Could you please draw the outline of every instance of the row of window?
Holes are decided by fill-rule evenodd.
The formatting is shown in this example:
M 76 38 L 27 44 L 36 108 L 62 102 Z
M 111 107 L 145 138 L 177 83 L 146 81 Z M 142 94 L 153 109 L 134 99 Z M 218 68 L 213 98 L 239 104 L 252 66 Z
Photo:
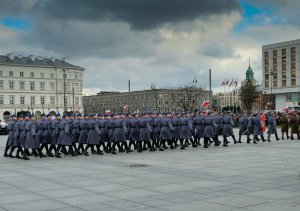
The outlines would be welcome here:
M 22 71 L 21 71 L 17 73 L 13 71 L 9 71 L 8 74 L 9 77 L 15 77 L 13 76 L 20 77 L 25 77 L 25 73 Z M 32 78 L 36 78 L 34 77 L 36 76 L 34 72 L 30 72 L 28 76 L 28 77 Z M 81 77 L 80 75 L 76 74 L 75 75 L 75 80 L 79 80 Z M 45 78 L 45 73 L 40 73 L 39 78 Z M 54 79 L 55 74 L 54 73 L 50 73 L 50 79 Z M 5 76 L 3 70 L 0 70 L 0 77 L 3 76 Z M 65 73 L 66 75 L 66 79 L 67 77 L 67 73 Z
M 296 69 L 296 63 L 291 63 L 291 64 L 290 66 L 292 71 L 295 71 Z M 283 72 L 287 70 L 287 66 L 286 64 L 282 64 L 281 67 L 281 71 L 283 71 Z M 274 67 L 273 65 L 271 71 L 276 72 L 278 71 L 278 67 L 275 63 Z M 264 70 L 266 71 L 264 72 L 269 72 L 269 67 L 270 66 L 266 65 Z
M 284 79 L 282 80 L 281 81 L 281 87 L 286 87 L 287 85 L 287 81 L 288 80 Z M 277 88 L 278 86 L 278 80 L 274 80 L 272 86 L 273 88 Z M 265 88 L 270 88 L 270 84 L 271 85 L 269 81 L 269 80 L 266 79 L 265 82 Z M 293 78 L 291 80 L 291 86 L 296 86 L 296 80 L 297 79 Z
M 7 104 L 14 105 L 16 104 L 25 105 L 26 103 L 26 96 L 20 96 L 18 102 L 16 102 L 16 100 L 15 96 L 9 96 L 9 103 Z M 55 101 L 55 97 L 50 97 L 49 99 L 51 100 L 48 102 L 46 101 L 46 97 L 40 97 L 40 102 L 39 100 L 40 105 L 50 105 L 52 106 L 56 104 Z M 37 103 L 36 100 L 37 98 L 34 96 L 30 96 L 29 103 L 26 104 L 34 105 Z M 74 103 L 77 107 L 79 104 L 79 97 L 74 97 Z M 4 100 L 4 96 L 0 96 L 0 105 L 3 104 L 1 105 L 5 104 Z M 68 104 L 68 97 L 67 97 L 63 100 L 65 100 L 65 104 Z
M 74 91 L 79 92 L 83 91 L 82 90 L 82 86 L 81 83 L 74 83 Z M 19 81 L 19 90 L 26 90 L 26 82 L 24 81 Z M 32 81 L 30 82 L 29 83 L 29 90 L 33 91 L 36 90 L 36 82 Z M 9 88 L 9 90 L 13 90 L 16 89 L 14 81 L 10 81 L 8 82 Z M 46 89 L 52 91 L 56 90 L 55 86 L 55 82 L 49 82 L 49 89 Z M 40 89 L 38 90 L 46 90 L 45 87 L 45 82 L 39 82 L 39 85 Z M 0 81 L 0 90 L 3 90 L 4 88 L 4 80 Z M 68 83 L 62 83 L 62 87 L 64 86 L 66 91 L 68 91 Z
M 272 53 L 273 57 L 277 57 L 278 55 L 278 50 L 273 50 Z M 296 54 L 296 47 L 292 47 L 290 50 L 291 54 Z M 281 55 L 284 56 L 285 56 L 287 51 L 286 52 L 286 48 L 282 48 L 284 49 L 281 49 Z M 269 51 L 265 51 L 264 53 L 264 57 L 266 58 L 269 57 Z

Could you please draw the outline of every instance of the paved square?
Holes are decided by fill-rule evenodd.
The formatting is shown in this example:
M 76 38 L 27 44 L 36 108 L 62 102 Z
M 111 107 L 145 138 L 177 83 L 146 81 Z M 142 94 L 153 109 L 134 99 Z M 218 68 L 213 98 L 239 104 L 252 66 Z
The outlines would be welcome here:
M 112 155 L 106 154 L 102 156 L 92 155 L 88 157 L 82 156 L 75 157 L 65 156 L 60 159 L 54 158 L 33 158 L 29 161 L 0 157 L 0 210 L 64 210 L 141 210 L 145 211 L 156 210 L 256 210 L 289 211 L 300 210 L 300 141 L 282 140 L 277 142 L 253 144 L 246 144 L 244 139 L 244 143 L 235 145 L 231 143 L 228 148 L 212 146 L 208 149 L 190 147 L 183 151 L 178 149 L 161 152 L 149 152 Z M 2 156 L 7 136 L 0 136 L 0 152 Z M 134 167 L 133 164 L 144 164 L 147 166 Z

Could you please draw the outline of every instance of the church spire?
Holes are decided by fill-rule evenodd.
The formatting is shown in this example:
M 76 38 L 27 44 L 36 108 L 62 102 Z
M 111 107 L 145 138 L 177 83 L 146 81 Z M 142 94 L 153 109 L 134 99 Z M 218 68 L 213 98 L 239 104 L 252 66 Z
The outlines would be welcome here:
M 250 56 L 249 58 L 249 66 L 246 72 L 246 79 L 247 81 L 251 81 L 254 80 L 254 73 L 250 65 Z

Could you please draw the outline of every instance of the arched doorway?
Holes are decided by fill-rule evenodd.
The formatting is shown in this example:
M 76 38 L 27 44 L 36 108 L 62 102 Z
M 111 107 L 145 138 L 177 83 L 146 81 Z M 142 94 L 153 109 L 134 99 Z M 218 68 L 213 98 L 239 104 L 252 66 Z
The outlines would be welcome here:
M 7 120 L 6 121 L 10 119 L 10 117 L 11 113 L 9 111 L 5 111 L 3 114 L 3 120 Z

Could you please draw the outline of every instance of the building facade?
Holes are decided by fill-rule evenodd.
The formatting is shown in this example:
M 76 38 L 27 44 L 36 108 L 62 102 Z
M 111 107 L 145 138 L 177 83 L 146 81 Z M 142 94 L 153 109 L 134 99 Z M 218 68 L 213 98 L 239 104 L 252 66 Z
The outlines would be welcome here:
M 168 89 L 154 89 L 137 91 L 127 92 L 101 92 L 96 95 L 92 96 L 83 96 L 83 102 L 84 112 L 89 113 L 104 113 L 107 109 L 114 113 L 123 112 L 139 112 L 150 111 L 155 113 L 158 112 L 172 112 L 189 111 L 193 111 L 201 109 L 201 105 L 204 101 L 209 99 L 209 91 L 203 90 L 202 88 L 192 87 L 186 87 L 188 88 Z
M 263 90 L 264 100 L 265 105 L 271 105 L 273 109 L 281 111 L 285 108 L 295 109 L 299 109 L 300 101 L 300 68 L 299 70 L 300 62 L 300 39 L 296 40 L 272 44 L 262 46 L 262 63 L 263 68 L 262 72 L 263 84 Z
M 43 112 L 47 113 L 49 112 L 56 113 L 58 112 L 63 113 L 65 109 L 69 111 L 82 111 L 82 91 L 83 73 L 84 69 L 82 68 L 68 63 L 66 58 L 60 59 L 36 57 L 32 55 L 28 57 L 15 56 L 12 54 L 4 56 L 0 56 L 0 117 L 1 119 L 20 111 L 29 111 L 38 115 Z

